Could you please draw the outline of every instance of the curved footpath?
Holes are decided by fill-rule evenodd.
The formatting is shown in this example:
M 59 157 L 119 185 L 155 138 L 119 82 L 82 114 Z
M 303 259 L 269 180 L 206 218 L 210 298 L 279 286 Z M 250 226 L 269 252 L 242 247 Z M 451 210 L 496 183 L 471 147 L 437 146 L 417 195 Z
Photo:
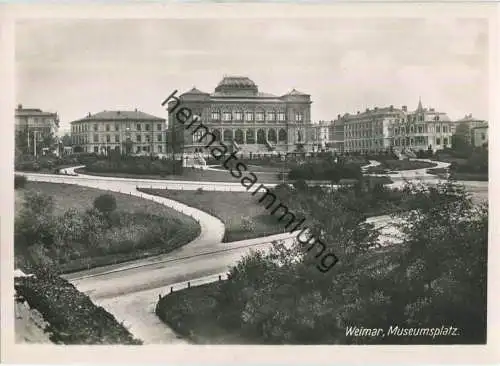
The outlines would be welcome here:
M 60 172 L 74 175 L 58 175 L 27 173 L 15 173 L 27 176 L 29 180 L 58 183 L 74 184 L 135 195 L 158 202 L 191 216 L 199 222 L 202 229 L 199 237 L 181 248 L 167 254 L 93 269 L 63 276 L 70 281 L 81 291 L 87 293 L 96 304 L 101 305 L 126 325 L 135 336 L 143 340 L 145 344 L 170 343 L 185 343 L 153 313 L 159 295 L 167 294 L 173 287 L 174 291 L 187 287 L 187 281 L 193 286 L 218 280 L 220 274 L 224 279 L 228 268 L 252 250 L 267 250 L 273 240 L 284 240 L 286 244 L 291 244 L 294 235 L 287 233 L 229 243 L 222 243 L 224 225 L 220 220 L 202 211 L 169 199 L 145 194 L 137 191 L 135 186 L 160 188 L 194 190 L 199 189 L 225 191 L 246 191 L 239 183 L 172 181 L 148 180 L 91 176 L 74 173 L 76 167 L 64 169 Z M 391 224 L 395 221 L 390 215 L 385 215 L 367 219 L 382 231 L 379 241 L 393 243 L 398 241 L 397 232 Z M 440 181 L 434 176 L 426 173 L 426 168 L 410 171 L 405 171 L 390 175 L 394 182 L 391 186 L 404 184 L 405 179 L 421 179 L 427 182 Z M 471 183 L 475 183 L 484 194 L 487 182 L 461 182 L 467 186 Z M 371 161 L 369 166 L 377 166 L 379 162 Z M 446 167 L 447 163 L 440 163 L 437 167 Z

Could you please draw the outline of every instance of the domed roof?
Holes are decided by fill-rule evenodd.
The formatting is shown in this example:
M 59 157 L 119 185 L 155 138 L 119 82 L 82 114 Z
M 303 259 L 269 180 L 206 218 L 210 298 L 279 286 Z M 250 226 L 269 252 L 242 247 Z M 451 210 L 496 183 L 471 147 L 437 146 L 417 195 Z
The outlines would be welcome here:
M 252 80 L 247 77 L 241 76 L 225 76 L 219 83 L 215 89 L 216 92 L 228 92 L 245 90 L 253 92 L 259 92 L 257 86 Z

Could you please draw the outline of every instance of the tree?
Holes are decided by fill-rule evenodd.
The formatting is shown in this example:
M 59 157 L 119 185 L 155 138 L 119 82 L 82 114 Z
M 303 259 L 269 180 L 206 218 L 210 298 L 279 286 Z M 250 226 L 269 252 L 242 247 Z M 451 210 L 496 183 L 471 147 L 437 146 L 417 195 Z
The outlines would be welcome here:
M 71 137 L 67 132 L 63 137 L 62 135 L 61 141 L 63 146 L 72 146 L 72 141 Z
M 106 215 L 108 215 L 115 210 L 117 206 L 116 204 L 116 200 L 114 196 L 110 194 L 105 194 L 98 196 L 94 201 L 94 202 L 93 206 L 100 212 Z
M 459 153 L 462 155 L 464 154 L 467 155 L 472 151 L 471 138 L 470 129 L 468 123 L 463 122 L 458 125 L 452 138 L 452 149 Z

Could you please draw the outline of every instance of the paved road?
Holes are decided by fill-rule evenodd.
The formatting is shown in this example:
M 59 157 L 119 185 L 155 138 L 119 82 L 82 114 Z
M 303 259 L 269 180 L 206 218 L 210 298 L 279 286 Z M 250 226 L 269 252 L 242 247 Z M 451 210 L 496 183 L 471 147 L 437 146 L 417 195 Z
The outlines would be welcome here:
M 159 294 L 167 294 L 173 285 L 174 290 L 186 287 L 186 281 L 197 283 L 210 282 L 227 272 L 227 269 L 252 249 L 266 249 L 272 240 L 284 239 L 287 243 L 291 243 L 291 234 L 283 234 L 231 243 L 221 243 L 224 227 L 220 220 L 201 211 L 168 199 L 142 194 L 136 191 L 136 186 L 146 187 L 195 190 L 201 187 L 206 190 L 235 191 L 246 191 L 239 183 L 167 181 L 101 177 L 80 175 L 70 176 L 25 173 L 29 180 L 49 182 L 75 184 L 137 195 L 159 202 L 193 216 L 201 224 L 202 232 L 196 240 L 171 253 L 151 258 L 89 270 L 64 276 L 82 291 L 87 293 L 95 303 L 104 307 L 127 325 L 134 335 L 149 344 L 164 343 L 185 343 L 177 337 L 174 332 L 159 320 L 154 313 L 154 307 Z M 369 219 L 377 227 L 382 229 L 381 242 L 396 242 L 397 230 L 390 225 L 393 220 L 388 215 Z M 401 172 L 390 177 L 395 181 L 394 185 L 404 184 L 404 179 L 421 179 L 426 182 L 438 182 L 439 180 L 421 170 Z M 487 182 L 463 182 L 468 189 L 472 189 L 480 196 L 487 197 Z M 67 169 L 69 173 L 73 173 L 74 169 Z

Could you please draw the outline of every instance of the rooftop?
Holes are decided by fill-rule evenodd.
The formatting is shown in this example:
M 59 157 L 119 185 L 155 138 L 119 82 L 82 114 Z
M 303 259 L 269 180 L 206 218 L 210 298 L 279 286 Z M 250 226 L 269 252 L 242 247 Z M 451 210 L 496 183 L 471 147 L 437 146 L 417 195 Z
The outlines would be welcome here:
M 94 114 L 89 114 L 85 117 L 81 119 L 72 122 L 103 120 L 145 120 L 149 121 L 153 120 L 158 121 L 164 121 L 165 119 L 154 116 L 137 110 L 131 111 L 122 111 L 119 110 L 115 111 L 104 111 Z

